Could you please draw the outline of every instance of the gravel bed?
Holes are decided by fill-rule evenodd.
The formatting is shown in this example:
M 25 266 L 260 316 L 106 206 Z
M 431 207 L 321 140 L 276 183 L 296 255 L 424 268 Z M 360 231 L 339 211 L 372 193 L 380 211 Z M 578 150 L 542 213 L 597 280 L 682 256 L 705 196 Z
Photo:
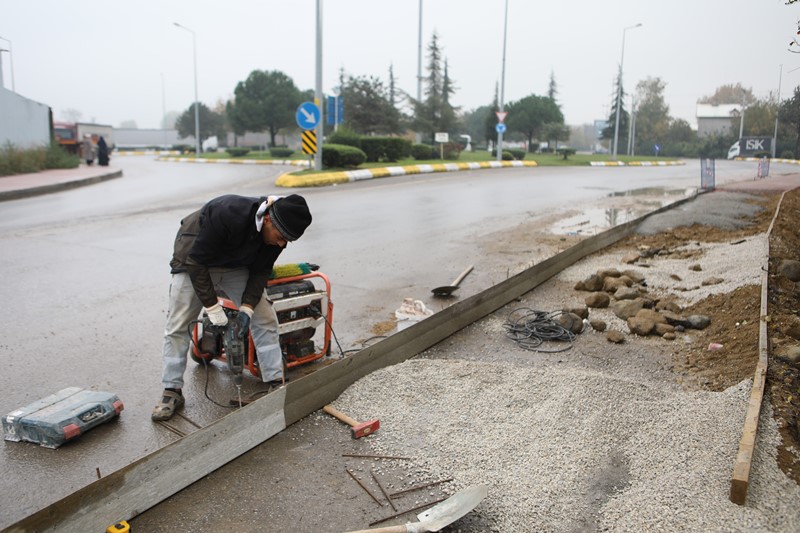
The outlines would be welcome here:
M 354 384 L 333 403 L 357 419 L 381 418 L 382 430 L 365 440 L 376 454 L 414 457 L 416 468 L 403 484 L 453 477 L 456 481 L 449 491 L 476 484 L 487 484 L 488 496 L 475 511 L 454 525 L 460 531 L 532 531 L 565 532 L 590 531 L 800 531 L 800 488 L 780 471 L 776 460 L 779 437 L 768 399 L 764 399 L 746 507 L 729 502 L 730 481 L 752 385 L 749 378 L 721 392 L 685 390 L 667 370 L 668 350 L 660 340 L 612 345 L 599 332 L 580 335 L 569 353 L 530 353 L 516 346 L 503 335 L 502 321 L 514 308 L 527 307 L 549 311 L 580 305 L 586 293 L 571 290 L 574 283 L 603 268 L 634 269 L 644 275 L 650 293 L 677 295 L 679 303 L 688 304 L 750 284 L 759 284 L 768 243 L 763 233 L 738 242 L 694 243 L 674 251 L 694 253 L 677 260 L 669 255 L 647 258 L 648 267 L 620 263 L 626 251 L 592 255 L 521 298 L 413 359 L 375 372 Z M 696 222 L 737 229 L 747 223 L 740 218 L 750 214 L 747 194 L 711 193 L 647 221 L 642 234 Z M 607 310 L 591 310 L 592 317 L 604 319 L 612 329 L 627 331 L 627 326 Z M 703 281 L 714 276 L 723 281 L 705 286 Z M 688 270 L 695 263 L 702 265 L 700 271 Z
M 481 483 L 489 486 L 489 496 L 476 511 L 484 520 L 479 528 L 459 527 L 463 531 L 481 531 L 488 524 L 493 531 L 574 531 L 592 529 L 615 531 L 796 531 L 800 529 L 800 489 L 777 468 L 774 451 L 779 437 L 769 412 L 763 412 L 747 507 L 739 507 L 728 500 L 730 474 L 737 450 L 751 384 L 747 380 L 721 393 L 684 391 L 675 385 L 574 368 L 539 369 L 502 362 L 415 359 L 375 372 L 353 385 L 334 404 L 365 420 L 379 412 L 383 428 L 368 440 L 375 453 L 414 457 L 422 472 L 409 482 L 454 477 L 458 488 Z

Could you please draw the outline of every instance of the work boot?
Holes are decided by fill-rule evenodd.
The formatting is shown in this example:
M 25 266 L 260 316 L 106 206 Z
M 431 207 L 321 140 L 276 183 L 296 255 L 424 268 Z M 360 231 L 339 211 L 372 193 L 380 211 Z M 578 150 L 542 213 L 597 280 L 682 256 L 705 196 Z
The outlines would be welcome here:
M 154 421 L 161 421 L 168 420 L 175 414 L 176 410 L 182 406 L 185 402 L 184 398 L 180 391 L 176 391 L 165 389 L 162 395 L 161 401 L 155 407 L 151 415 L 151 419 Z

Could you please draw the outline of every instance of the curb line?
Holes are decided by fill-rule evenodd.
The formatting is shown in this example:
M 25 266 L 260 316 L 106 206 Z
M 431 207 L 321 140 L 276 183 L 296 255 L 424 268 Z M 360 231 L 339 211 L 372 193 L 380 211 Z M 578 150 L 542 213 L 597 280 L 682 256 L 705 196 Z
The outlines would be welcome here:
M 489 162 L 451 163 L 385 167 L 372 169 L 364 169 L 326 173 L 304 176 L 298 176 L 287 174 L 280 176 L 276 179 L 275 185 L 281 187 L 302 187 L 330 185 L 383 177 L 458 171 L 493 168 L 520 167 L 534 167 L 539 166 L 533 161 L 493 161 Z
M 116 178 L 122 177 L 123 173 L 121 169 L 106 174 L 75 180 L 29 188 L 0 192 L 0 201 L 14 200 L 56 192 L 70 189 L 105 181 Z
M 634 161 L 630 162 L 612 161 L 592 161 L 589 166 L 673 166 L 686 165 L 685 161 Z
M 160 157 L 155 160 L 162 162 L 173 162 L 207 164 L 230 164 L 253 165 L 272 165 L 301 166 L 308 167 L 310 162 L 303 160 L 262 160 L 244 159 L 240 160 L 236 159 L 203 159 L 184 157 Z

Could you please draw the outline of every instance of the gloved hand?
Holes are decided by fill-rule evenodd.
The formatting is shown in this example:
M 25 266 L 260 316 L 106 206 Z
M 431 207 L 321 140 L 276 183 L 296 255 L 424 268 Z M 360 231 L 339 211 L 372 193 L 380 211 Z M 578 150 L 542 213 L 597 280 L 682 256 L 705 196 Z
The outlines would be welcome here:
M 237 323 L 237 328 L 241 335 L 246 336 L 249 330 L 251 319 L 253 313 L 253 309 L 246 306 L 242 306 L 240 310 L 235 319 L 236 325 Z
M 210 307 L 204 308 L 204 309 L 210 320 L 213 325 L 218 326 L 224 326 L 228 324 L 228 319 L 221 304 L 218 301 L 216 304 Z

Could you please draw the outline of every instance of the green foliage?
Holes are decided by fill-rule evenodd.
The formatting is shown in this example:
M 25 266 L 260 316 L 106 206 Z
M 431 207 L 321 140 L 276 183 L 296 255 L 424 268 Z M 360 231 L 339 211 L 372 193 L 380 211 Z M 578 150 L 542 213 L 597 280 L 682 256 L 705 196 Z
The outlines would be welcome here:
M 503 161 L 511 161 L 515 159 L 513 154 L 509 151 L 507 150 L 503 150 L 502 153 L 501 157 Z
M 506 149 L 508 150 L 503 150 L 512 154 L 513 158 L 517 160 L 522 160 L 526 157 L 526 152 L 524 150 L 518 149 Z
M 362 136 L 351 129 L 347 127 L 340 127 L 337 131 L 332 134 L 327 136 L 327 141 L 331 144 L 338 144 L 356 147 L 357 148 L 361 148 L 361 144 Z
M 294 150 L 290 148 L 284 147 L 271 147 L 269 151 L 271 156 L 278 158 L 287 158 L 293 156 Z
M 393 96 L 380 79 L 373 76 L 354 77 L 350 76 L 343 82 L 341 89 L 341 96 L 345 109 L 344 118 L 347 125 L 353 130 L 363 135 L 382 134 L 393 134 L 401 132 L 400 121 L 401 114 L 392 101 Z
M 433 147 L 429 145 L 425 144 L 414 144 L 411 148 L 411 155 L 416 161 L 429 160 L 434 157 L 433 152 Z
M 727 154 L 730 147 L 735 141 L 735 137 L 732 135 L 715 135 L 704 139 L 699 148 L 698 153 L 699 157 L 704 158 L 723 159 L 727 158 Z
M 322 148 L 323 150 L 322 161 L 324 168 L 353 168 L 357 167 L 366 161 L 366 154 L 360 149 L 352 146 L 333 144 L 325 144 Z
M 270 146 L 276 145 L 275 138 L 280 129 L 294 126 L 296 109 L 302 101 L 303 96 L 289 76 L 279 71 L 262 71 L 256 70 L 251 72 L 247 79 L 237 85 L 234 91 L 235 100 L 229 111 L 229 121 L 235 131 L 244 131 L 257 132 L 268 131 L 271 138 Z
M 195 149 L 195 147 L 187 144 L 176 144 L 171 147 L 172 152 L 173 151 L 178 151 L 182 153 L 194 153 Z
M 200 143 L 212 136 L 217 135 L 224 131 L 224 124 L 225 120 L 222 115 L 211 110 L 204 104 L 201 101 L 198 106 L 199 113 L 200 137 Z M 180 115 L 176 122 L 176 128 L 181 138 L 194 137 L 196 130 L 194 103 L 192 103 L 189 108 Z
M 507 109 L 508 115 L 506 121 L 509 131 L 520 132 L 531 143 L 534 138 L 543 138 L 545 125 L 554 124 L 563 126 L 564 122 L 563 114 L 557 104 L 550 98 L 532 94 L 509 104 Z
M 28 149 L 21 149 L 8 142 L 0 150 L 0 176 L 19 174 L 34 173 L 49 169 L 66 168 L 77 168 L 80 162 L 79 157 L 69 153 L 56 143 L 52 143 L 48 146 Z
M 557 153 L 562 156 L 564 160 L 567 160 L 569 156 L 574 155 L 575 155 L 576 151 L 575 149 L 571 148 L 560 148 L 556 150 Z
M 411 153 L 411 142 L 405 139 L 396 137 L 361 137 L 361 149 L 365 152 L 368 162 L 376 162 L 380 161 L 389 162 L 395 162 L 407 156 Z
M 541 144 L 537 142 L 533 142 L 528 144 L 528 152 L 533 153 L 537 152 Z
M 428 56 L 427 70 L 429 75 L 423 78 L 424 90 L 424 99 L 420 101 L 409 97 L 414 111 L 414 115 L 412 127 L 417 131 L 423 133 L 433 142 L 436 131 L 452 133 L 460 128 L 457 113 L 458 109 L 451 104 L 451 98 L 455 91 L 454 82 L 449 74 L 447 61 L 443 57 L 438 35 L 434 32 L 430 43 L 427 48 Z
M 238 147 L 230 147 L 225 150 L 231 157 L 240 157 L 245 155 L 250 152 L 250 148 Z
M 784 159 L 794 159 L 795 156 L 794 155 L 790 150 L 786 150 L 780 154 L 780 157 Z
M 459 143 L 452 142 L 448 142 L 443 144 L 441 148 L 441 152 L 443 159 L 448 160 L 458 160 L 461 153 L 463 149 L 463 145 Z

